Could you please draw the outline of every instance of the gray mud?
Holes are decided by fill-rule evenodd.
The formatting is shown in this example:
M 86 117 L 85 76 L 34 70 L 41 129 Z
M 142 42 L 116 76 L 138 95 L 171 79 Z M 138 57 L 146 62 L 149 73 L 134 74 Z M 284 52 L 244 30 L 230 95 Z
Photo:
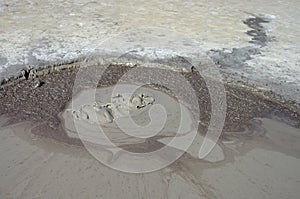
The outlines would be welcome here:
M 227 101 L 227 112 L 225 124 L 221 137 L 211 153 L 204 159 L 197 158 L 198 140 L 179 159 L 169 166 L 158 171 L 147 174 L 131 175 L 110 169 L 95 160 L 84 148 L 81 140 L 66 130 L 61 115 L 63 111 L 67 111 L 74 92 L 78 94 L 89 86 L 92 86 L 91 81 L 98 73 L 98 64 L 87 71 L 81 70 L 86 75 L 80 81 L 82 88 L 73 89 L 74 81 L 78 72 L 77 67 L 65 67 L 61 70 L 39 75 L 32 78 L 24 78 L 1 87 L 0 92 L 1 102 L 0 106 L 1 122 L 1 162 L 0 177 L 1 197 L 32 198 L 37 196 L 46 197 L 71 197 L 116 198 L 139 198 L 143 197 L 170 198 L 176 197 L 189 198 L 256 198 L 296 198 L 299 194 L 299 165 L 300 121 L 299 110 L 291 108 L 289 104 L 279 102 L 263 96 L 262 94 L 225 84 Z M 191 84 L 196 91 L 200 112 L 201 123 L 198 130 L 200 141 L 205 133 L 210 117 L 210 97 L 203 78 L 195 71 L 181 73 Z M 158 137 L 135 142 L 121 142 L 119 146 L 125 150 L 140 153 L 158 150 L 163 147 L 169 142 L 168 137 Z M 101 89 L 114 85 L 119 80 L 121 76 L 132 68 L 127 66 L 115 66 L 111 65 L 99 81 L 97 87 Z M 169 89 L 160 85 L 160 81 L 146 86 L 173 97 Z M 170 155 L 180 150 L 180 141 L 170 146 Z M 164 82 L 166 70 L 157 70 L 156 76 Z M 189 105 L 189 93 L 183 97 L 185 104 Z M 178 72 L 168 71 L 168 78 L 172 78 Z M 105 190 L 114 190 L 109 193 Z
M 4 85 L 0 88 L 0 96 L 1 100 L 0 109 L 0 114 L 11 118 L 8 122 L 8 124 L 16 123 L 26 121 L 34 122 L 36 126 L 33 130 L 35 133 L 61 140 L 68 142 L 74 142 L 74 140 L 69 140 L 61 126 L 61 122 L 58 116 L 66 107 L 72 97 L 73 91 L 73 85 L 78 69 L 68 65 L 61 70 L 49 72 L 48 70 L 45 75 L 40 75 L 35 78 L 26 78 L 18 80 L 17 82 Z M 299 126 L 300 122 L 299 115 L 299 110 L 294 110 L 287 104 L 276 101 L 262 96 L 261 93 L 251 92 L 243 88 L 235 87 L 231 85 L 225 85 L 227 101 L 227 112 L 224 131 L 238 131 L 252 119 L 256 117 L 263 117 L 274 118 L 285 121 L 294 126 Z M 180 73 L 190 82 L 196 92 L 198 99 L 200 114 L 200 119 L 202 122 L 199 127 L 199 133 L 204 132 L 208 125 L 210 118 L 210 97 L 203 78 L 198 73 L 199 72 L 184 72 Z M 105 72 L 101 79 L 99 80 L 98 87 L 114 85 L 120 78 L 125 73 L 132 68 L 128 66 L 115 66 L 111 65 Z M 102 66 L 92 66 L 88 71 L 81 70 L 85 75 L 85 79 L 80 80 L 83 88 L 91 84 L 90 81 L 99 73 L 98 69 Z M 161 69 L 156 75 L 156 79 L 160 79 L 164 81 L 166 70 Z M 160 89 L 168 93 L 168 88 L 160 87 L 160 82 L 148 86 Z M 172 78 L 178 72 L 168 71 L 168 78 Z M 151 73 L 151 69 L 143 68 L 143 73 L 146 74 L 148 69 Z M 189 105 L 189 97 L 188 95 L 184 97 Z M 37 87 L 37 82 L 43 83 Z M 40 74 L 43 74 L 41 70 Z

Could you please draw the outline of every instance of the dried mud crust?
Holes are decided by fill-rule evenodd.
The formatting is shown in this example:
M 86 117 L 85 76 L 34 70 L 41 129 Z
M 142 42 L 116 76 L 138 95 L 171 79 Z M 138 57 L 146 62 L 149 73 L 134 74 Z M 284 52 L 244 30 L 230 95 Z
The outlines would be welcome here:
M 8 116 L 10 119 L 7 124 L 12 124 L 30 120 L 35 126 L 32 130 L 33 133 L 51 138 L 68 143 L 77 144 L 82 144 L 79 140 L 69 138 L 62 127 L 60 119 L 58 115 L 64 110 L 72 98 L 74 81 L 79 70 L 78 68 L 67 67 L 59 71 L 56 71 L 30 79 L 19 80 L 6 85 L 2 85 L 0 89 L 0 97 L 1 101 L 0 108 L 0 115 Z M 243 88 L 238 88 L 231 85 L 225 85 L 227 102 L 227 108 L 224 132 L 240 130 L 254 117 L 276 117 L 291 125 L 299 127 L 300 121 L 300 117 L 296 110 L 289 109 L 286 105 L 266 99 L 254 92 L 245 91 Z M 210 98 L 204 79 L 196 72 L 181 73 L 190 83 L 196 92 L 199 106 L 201 123 L 199 127 L 199 132 L 204 133 L 210 121 Z M 131 67 L 117 65 L 119 66 L 110 65 L 105 71 L 98 83 L 98 87 L 113 85 L 127 72 L 131 69 Z M 90 84 L 90 79 L 97 75 L 97 70 L 102 66 L 92 66 L 87 70 L 80 70 L 80 72 L 86 72 L 85 78 L 80 80 L 83 87 Z M 156 74 L 163 81 L 178 72 L 169 71 L 169 76 L 166 77 L 162 69 L 160 74 L 158 71 Z M 160 86 L 159 81 L 149 86 L 161 89 L 168 92 L 168 89 Z M 187 95 L 185 99 L 190 99 Z M 223 137 L 227 135 L 224 133 Z

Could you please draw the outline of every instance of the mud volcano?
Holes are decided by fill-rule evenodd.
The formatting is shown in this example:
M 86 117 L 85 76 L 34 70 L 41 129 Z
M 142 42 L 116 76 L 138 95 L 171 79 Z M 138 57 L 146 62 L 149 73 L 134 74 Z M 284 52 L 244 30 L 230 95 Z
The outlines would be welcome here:
M 183 102 L 175 99 L 171 92 L 158 84 L 153 84 L 142 87 L 131 96 L 126 95 L 126 91 L 135 84 L 125 84 L 125 90 L 114 93 L 112 87 L 124 73 L 133 68 L 125 65 L 110 65 L 95 88 L 89 88 L 89 79 L 101 65 L 89 66 L 94 69 L 89 71 L 82 82 L 84 87 L 76 93 L 77 98 L 72 100 L 74 80 L 81 62 L 70 65 L 60 66 L 59 70 L 38 71 L 38 75 L 29 78 L 25 77 L 3 85 L 0 90 L 1 135 L 1 158 L 6 161 L 0 167 L 2 194 L 13 193 L 13 196 L 23 197 L 36 195 L 51 196 L 60 190 L 65 194 L 72 192 L 80 195 L 75 187 L 80 187 L 95 195 L 106 195 L 103 191 L 114 187 L 120 187 L 112 193 L 113 198 L 118 196 L 135 197 L 135 193 L 142 187 L 137 183 L 147 184 L 147 190 L 153 190 L 160 195 L 184 194 L 185 198 L 215 198 L 241 197 L 246 193 L 258 198 L 267 196 L 296 198 L 298 194 L 300 157 L 300 149 L 299 110 L 295 109 L 291 104 L 270 98 L 271 94 L 238 87 L 226 83 L 227 111 L 225 125 L 218 143 L 205 159 L 198 159 L 198 151 L 208 126 L 211 108 L 209 92 L 201 75 L 194 71 L 183 72 L 169 71 L 170 76 L 180 73 L 190 82 L 196 92 L 200 111 L 199 124 L 197 129 L 189 129 L 193 114 L 188 100 Z M 107 137 L 117 146 L 129 152 L 142 153 L 156 151 L 167 145 L 169 154 L 176 154 L 185 151 L 181 157 L 169 166 L 153 173 L 133 175 L 118 172 L 103 165 L 87 152 L 82 142 L 106 145 L 95 127 L 100 124 Z M 163 112 L 151 112 L 159 104 L 164 105 L 166 114 L 169 114 L 162 129 L 151 128 L 152 131 L 135 132 L 135 127 L 125 122 L 122 127 L 129 135 L 118 129 L 115 123 L 119 123 L 130 114 L 135 124 L 145 127 L 150 124 L 156 124 L 163 122 L 160 116 Z M 180 122 L 175 113 L 182 104 L 186 116 L 182 132 L 174 141 L 174 131 L 178 131 Z M 194 131 L 196 136 L 188 150 L 181 148 L 188 133 Z M 122 160 L 122 154 L 107 152 L 112 161 Z M 95 98 L 88 98 L 90 91 L 95 91 Z M 287 187 L 284 193 L 280 191 L 283 186 Z M 25 190 L 21 185 L 16 182 L 24 182 Z M 30 183 L 30 179 L 35 179 L 37 183 Z M 83 134 L 78 134 L 78 128 L 82 130 Z M 163 72 L 155 75 L 163 77 Z M 180 194 L 176 189 L 180 186 Z M 155 131 L 160 132 L 152 136 Z M 224 185 L 224 181 L 231 182 Z M 101 189 L 96 188 L 101 185 Z

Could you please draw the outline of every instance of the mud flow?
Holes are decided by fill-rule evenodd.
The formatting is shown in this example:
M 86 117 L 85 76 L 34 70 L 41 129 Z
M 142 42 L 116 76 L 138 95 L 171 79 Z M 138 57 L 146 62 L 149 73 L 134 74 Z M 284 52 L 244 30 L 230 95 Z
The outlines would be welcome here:
M 80 69 L 68 65 L 57 71 L 39 71 L 39 75 L 25 78 L 3 84 L 0 89 L 0 146 L 1 150 L 0 179 L 0 198 L 53 198 L 57 197 L 100 198 L 250 198 L 298 198 L 300 182 L 300 120 L 299 111 L 289 103 L 273 99 L 266 93 L 225 84 L 227 107 L 226 118 L 223 130 L 217 142 L 207 156 L 199 158 L 199 150 L 203 144 L 211 117 L 211 97 L 202 76 L 195 71 L 185 72 L 169 72 L 168 79 L 179 73 L 191 84 L 197 98 L 197 108 L 188 93 L 179 100 L 173 92 L 158 82 L 138 87 L 136 82 L 122 82 L 116 90 L 115 85 L 124 74 L 132 69 L 128 66 L 112 65 L 107 68 L 95 87 L 91 84 L 91 80 L 97 73 L 99 66 L 92 66 L 93 70 L 86 71 L 85 78 L 79 80 L 82 86 L 74 89 L 75 79 Z M 142 154 L 153 153 L 165 147 L 167 152 L 150 157 L 154 165 L 179 156 L 167 166 L 152 172 L 135 174 L 117 171 L 98 160 L 93 152 L 99 150 L 110 163 L 129 165 L 127 152 L 137 154 L 137 158 Z M 155 75 L 164 79 L 163 69 Z M 198 118 L 195 111 L 199 109 Z M 186 147 L 187 142 L 191 143 Z

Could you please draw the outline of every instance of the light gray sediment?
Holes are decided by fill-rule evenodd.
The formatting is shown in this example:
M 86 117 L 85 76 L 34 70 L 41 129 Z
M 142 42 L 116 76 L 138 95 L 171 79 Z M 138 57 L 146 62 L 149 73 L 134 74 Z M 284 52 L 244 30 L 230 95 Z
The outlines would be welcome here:
M 299 16 L 298 12 L 299 2 L 295 0 L 289 0 L 283 4 L 255 1 L 242 2 L 235 0 L 228 0 L 224 2 L 200 2 L 196 1 L 167 3 L 158 1 L 146 2 L 142 1 L 129 3 L 104 1 L 91 3 L 85 0 L 81 0 L 76 3 L 55 1 L 50 3 L 46 1 L 5 1 L 0 4 L 0 23 L 2 28 L 0 34 L 0 81 L 17 75 L 21 70 L 69 63 L 92 56 L 94 57 L 119 54 L 124 52 L 122 46 L 131 46 L 131 50 L 139 51 L 150 59 L 157 59 L 165 63 L 180 63 L 181 67 L 189 66 L 180 61 L 181 57 L 192 59 L 196 52 L 200 51 L 204 54 L 213 52 L 212 60 L 218 59 L 220 70 L 228 82 L 238 85 L 245 85 L 264 90 L 270 90 L 288 100 L 300 102 L 299 57 L 299 22 L 295 19 Z M 118 38 L 115 43 L 107 42 L 110 38 Z M 148 11 L 144 6 L 155 8 Z

